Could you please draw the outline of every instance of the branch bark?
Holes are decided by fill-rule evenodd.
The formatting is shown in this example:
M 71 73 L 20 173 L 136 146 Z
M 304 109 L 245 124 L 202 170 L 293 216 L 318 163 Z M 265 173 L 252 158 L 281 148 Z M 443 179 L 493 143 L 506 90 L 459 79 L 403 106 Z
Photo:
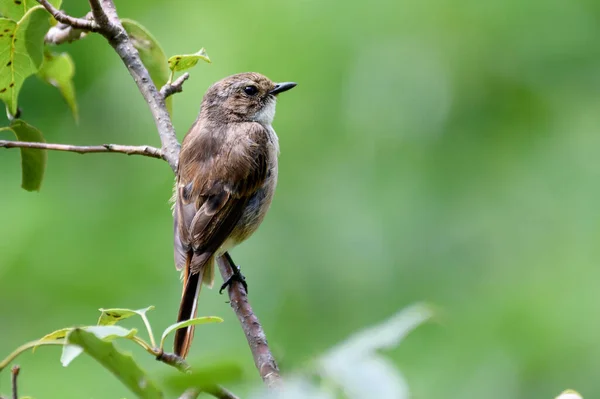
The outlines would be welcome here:
M 160 90 L 161 95 L 166 99 L 168 97 L 176 93 L 182 92 L 183 88 L 183 84 L 189 77 L 189 73 L 186 72 L 173 82 L 171 83 L 166 83 Z
M 161 159 L 162 157 L 161 150 L 150 146 L 131 146 L 112 144 L 106 144 L 94 146 L 78 146 L 62 144 L 56 144 L 37 142 L 7 141 L 0 139 L 0 148 L 25 148 L 73 152 L 81 154 L 92 153 L 120 153 L 128 155 L 139 155 Z
M 265 384 L 270 388 L 275 388 L 280 385 L 281 379 L 276 361 L 269 348 L 265 333 L 259 320 L 253 311 L 243 286 L 240 282 L 234 280 L 228 287 L 228 293 L 230 300 L 230 304 L 237 316 L 241 324 L 250 348 L 257 369 Z M 224 281 L 228 281 L 231 277 L 235 266 L 230 256 L 226 253 L 217 259 L 221 275 Z
M 100 28 L 98 24 L 93 20 L 86 19 L 80 18 L 76 18 L 68 15 L 62 11 L 57 9 L 50 3 L 46 0 L 36 0 L 41 5 L 59 22 L 63 23 L 72 27 L 78 29 L 85 31 L 92 31 L 97 32 Z
M 12 397 L 13 399 L 17 399 L 19 398 L 17 381 L 20 370 L 20 366 L 16 365 L 12 367 L 11 371 L 12 391 Z
M 165 98 L 155 86 L 148 71 L 143 64 L 137 51 L 122 25 L 118 17 L 113 0 L 90 0 L 94 18 L 100 26 L 99 32 L 105 37 L 119 56 L 133 78 L 150 109 L 154 119 L 161 141 L 162 156 L 169 164 L 174 172 L 177 172 L 178 159 L 180 148 L 170 116 L 165 103 Z

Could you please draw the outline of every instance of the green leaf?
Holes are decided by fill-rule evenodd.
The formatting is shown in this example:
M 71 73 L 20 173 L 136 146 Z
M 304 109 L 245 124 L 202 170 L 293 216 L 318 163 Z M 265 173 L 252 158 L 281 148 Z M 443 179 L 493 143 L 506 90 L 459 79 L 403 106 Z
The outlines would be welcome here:
M 47 158 L 46 150 L 21 148 L 22 180 L 22 188 L 28 191 L 39 191 L 41 186 L 45 170 Z M 21 120 L 15 119 L 9 127 L 0 128 L 0 131 L 9 130 L 14 133 L 18 141 L 35 142 L 45 142 L 43 135 L 39 130 Z
M 45 342 L 49 341 L 53 341 L 66 338 L 67 334 L 73 329 L 71 328 L 62 328 L 64 329 L 57 330 L 53 332 L 46 335 L 39 340 L 37 341 L 36 345 L 32 347 L 32 352 L 34 352 L 37 347 Z
M 78 122 L 78 109 L 75 97 L 75 90 L 73 82 L 73 78 L 75 71 L 75 66 L 73 61 L 69 54 L 65 53 L 57 54 L 46 51 L 44 54 L 44 60 L 40 69 L 37 74 L 37 76 L 58 89 L 70 108 L 76 122 Z
M 143 26 L 139 22 L 129 19 L 122 19 L 122 23 L 138 52 L 143 63 L 147 68 L 153 82 L 159 90 L 169 80 L 169 70 L 166 56 L 161 46 L 151 33 Z M 172 98 L 167 98 L 166 104 L 169 112 L 172 113 Z
M 118 326 L 90 326 L 86 327 L 80 328 L 95 335 L 100 339 L 107 341 L 111 341 L 117 338 L 125 338 L 130 339 L 134 337 L 137 333 L 137 329 L 128 329 Z
M 37 6 L 28 10 L 19 22 L 4 18 L 0 18 L 0 99 L 6 103 L 9 113 L 14 116 L 17 112 L 17 98 L 24 81 L 27 77 L 37 72 L 43 62 L 43 51 L 44 37 L 49 28 L 48 14 L 42 6 Z
M 98 326 L 107 326 L 116 324 L 117 322 L 135 315 L 145 315 L 146 312 L 154 309 L 154 306 L 150 306 L 144 309 L 134 310 L 122 308 L 100 309 L 101 315 L 98 321 Z
M 87 326 L 89 327 L 73 328 L 68 329 L 70 331 L 66 338 L 67 341 L 63 348 L 63 351 L 61 357 L 61 362 L 64 367 L 68 366 L 72 361 L 83 352 L 83 349 L 76 345 L 72 345 L 70 338 L 72 334 L 75 330 L 85 330 L 85 331 L 95 335 L 100 340 L 109 342 L 117 338 L 121 338 L 132 339 L 137 333 L 137 329 L 128 329 L 118 326 Z
M 208 63 L 212 63 L 211 62 L 204 48 L 201 48 L 198 52 L 194 54 L 178 55 L 173 56 L 169 58 L 168 63 L 170 70 L 174 72 L 179 71 L 183 71 L 189 69 L 193 67 L 197 64 L 200 59 Z
M 10 19 L 14 21 L 19 21 L 28 10 L 40 4 L 35 0 L 0 0 L 0 16 Z M 48 0 L 55 8 L 59 9 L 63 0 Z
M 71 344 L 65 344 L 62 351 L 60 360 L 63 367 L 67 367 L 75 358 L 82 354 L 84 350 L 80 346 Z
M 163 332 L 160 343 L 161 350 L 164 346 L 164 342 L 167 336 L 172 332 L 178 329 L 193 325 L 205 324 L 212 323 L 219 323 L 223 322 L 223 319 L 213 316 L 206 317 L 202 317 L 191 319 L 174 324 L 170 326 Z
M 133 359 L 130 355 L 123 353 L 116 349 L 112 343 L 100 339 L 94 334 L 78 328 L 72 331 L 68 336 L 68 340 L 71 345 L 75 345 L 79 347 L 117 377 L 122 383 L 140 398 L 147 399 L 158 399 L 163 398 L 163 394 L 155 384 Z

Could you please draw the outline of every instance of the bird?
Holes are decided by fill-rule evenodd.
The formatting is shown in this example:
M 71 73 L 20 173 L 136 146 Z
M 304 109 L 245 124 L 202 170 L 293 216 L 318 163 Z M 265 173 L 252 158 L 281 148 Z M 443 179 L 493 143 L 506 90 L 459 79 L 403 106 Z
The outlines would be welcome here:
M 182 142 L 175 182 L 173 214 L 174 224 L 174 254 L 176 270 L 181 270 L 183 289 L 177 321 L 181 322 L 196 317 L 199 297 L 202 285 L 213 286 L 215 262 L 218 257 L 229 256 L 228 251 L 251 236 L 262 222 L 271 204 L 277 183 L 279 147 L 278 137 L 272 126 L 278 95 L 297 86 L 294 82 L 275 83 L 261 73 L 247 72 L 226 77 L 210 86 L 204 95 L 198 116 Z M 184 359 L 189 352 L 194 332 L 193 325 L 177 329 L 174 341 L 174 353 Z M 236 266 L 233 276 L 222 285 L 221 290 L 235 280 L 241 281 L 247 292 L 247 284 Z

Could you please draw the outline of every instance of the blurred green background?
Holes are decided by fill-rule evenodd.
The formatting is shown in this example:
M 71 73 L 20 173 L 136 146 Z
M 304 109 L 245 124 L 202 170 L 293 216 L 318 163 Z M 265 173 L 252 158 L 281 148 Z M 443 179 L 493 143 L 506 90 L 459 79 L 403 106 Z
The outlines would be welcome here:
M 474 1 L 420 0 L 330 1 L 150 1 L 117 3 L 120 15 L 141 21 L 159 40 L 168 55 L 193 52 L 205 46 L 214 64 L 199 64 L 174 103 L 174 124 L 181 139 L 195 118 L 204 92 L 211 83 L 234 72 L 259 71 L 277 81 L 298 81 L 298 88 L 280 97 L 275 126 L 281 142 L 280 181 L 272 209 L 256 236 L 232 252 L 250 283 L 250 298 L 284 372 L 295 369 L 360 328 L 378 322 L 415 301 L 426 301 L 438 307 L 437 320 L 414 331 L 390 356 L 405 374 L 414 398 L 552 398 L 565 388 L 576 388 L 586 399 L 600 396 L 600 292 L 600 156 L 600 3 L 596 1 Z M 175 320 L 180 292 L 179 276 L 173 267 L 171 218 L 168 201 L 174 177 L 165 162 L 139 157 L 50 153 L 46 177 L 40 194 L 20 190 L 19 151 L 4 150 L 0 152 L 0 357 L 24 342 L 67 325 L 96 323 L 99 307 L 157 307 L 150 317 L 158 331 Z M 55 89 L 34 78 L 27 80 L 19 100 L 24 119 L 43 131 L 48 141 L 81 145 L 107 143 L 160 145 L 150 113 L 123 65 L 102 37 L 93 35 L 82 41 L 60 47 L 74 56 L 81 121 L 78 127 Z M 93 398 L 132 397 L 110 374 L 85 356 L 63 369 L 57 348 L 44 348 L 22 357 L 21 393 L 38 399 L 64 397 Z M 243 334 L 223 295 L 207 290 L 202 295 L 200 314 L 222 316 L 226 323 L 198 328 L 191 359 L 208 365 L 220 359 L 240 362 L 249 381 L 259 381 Z M 129 348 L 153 375 L 167 368 L 134 347 Z M 73 15 L 85 15 L 87 2 L 65 1 L 64 8 Z M 10 392 L 9 372 L 0 376 L 0 392 Z M 243 396 L 245 387 L 230 387 Z

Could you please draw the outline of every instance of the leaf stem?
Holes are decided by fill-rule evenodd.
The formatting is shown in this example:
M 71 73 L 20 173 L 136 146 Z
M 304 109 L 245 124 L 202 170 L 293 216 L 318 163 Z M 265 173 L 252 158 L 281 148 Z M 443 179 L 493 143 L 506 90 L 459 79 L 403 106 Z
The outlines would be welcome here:
M 5 358 L 0 364 L 0 372 L 6 367 L 17 357 L 22 353 L 27 350 L 38 346 L 45 345 L 62 345 L 66 344 L 64 340 L 58 340 L 46 341 L 40 342 L 39 340 L 35 340 L 22 345 Z
M 151 326 L 147 317 L 146 316 L 145 312 L 140 314 L 142 318 L 147 329 L 150 341 L 152 348 L 156 348 L 156 343 Z
M 142 339 L 137 336 L 133 336 L 132 339 L 135 342 L 145 349 L 147 352 L 155 356 L 159 353 L 155 348 Z

